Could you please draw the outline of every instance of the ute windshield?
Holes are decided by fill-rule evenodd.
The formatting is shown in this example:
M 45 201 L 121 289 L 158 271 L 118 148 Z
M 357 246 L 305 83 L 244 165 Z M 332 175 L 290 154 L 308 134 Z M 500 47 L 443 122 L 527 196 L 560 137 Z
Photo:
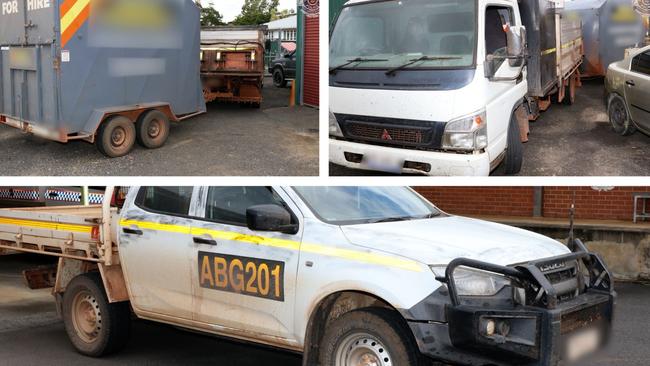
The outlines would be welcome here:
M 320 219 L 330 224 L 341 225 L 361 224 L 422 219 L 435 217 L 442 214 L 437 208 L 410 189 L 405 187 L 294 187 L 295 191 L 300 195 L 303 200 Z
M 422 0 L 387 0 L 344 7 L 335 25 L 330 42 L 330 69 L 386 69 L 401 68 L 397 71 L 413 69 L 432 68 L 468 68 L 474 66 L 476 37 L 476 0 L 444 0 L 440 1 Z M 364 60 L 359 62 L 349 62 L 356 59 Z

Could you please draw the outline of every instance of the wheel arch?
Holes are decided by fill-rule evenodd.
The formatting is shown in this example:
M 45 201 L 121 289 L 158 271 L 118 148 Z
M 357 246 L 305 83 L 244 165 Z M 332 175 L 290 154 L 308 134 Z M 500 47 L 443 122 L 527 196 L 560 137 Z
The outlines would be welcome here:
M 313 365 L 318 363 L 318 357 L 319 341 L 323 337 L 325 329 L 327 325 L 344 314 L 348 313 L 352 311 L 367 308 L 383 308 L 394 312 L 403 318 L 400 312 L 390 302 L 379 296 L 367 291 L 350 289 L 331 292 L 321 297 L 310 310 L 305 335 L 303 361 L 303 366 Z

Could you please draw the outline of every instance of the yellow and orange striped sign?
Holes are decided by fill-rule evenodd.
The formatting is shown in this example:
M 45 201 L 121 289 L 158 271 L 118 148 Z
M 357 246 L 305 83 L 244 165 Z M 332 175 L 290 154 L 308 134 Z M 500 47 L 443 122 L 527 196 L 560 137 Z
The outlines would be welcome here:
M 88 19 L 90 14 L 90 7 L 91 0 L 65 0 L 60 6 L 61 43 L 63 49 L 76 33 Z

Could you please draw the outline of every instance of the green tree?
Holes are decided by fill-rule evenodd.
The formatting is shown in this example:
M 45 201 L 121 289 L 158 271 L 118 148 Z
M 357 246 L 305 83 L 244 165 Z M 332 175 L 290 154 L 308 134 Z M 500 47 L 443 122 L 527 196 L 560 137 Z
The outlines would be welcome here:
M 266 23 L 270 21 L 272 17 L 272 15 L 276 13 L 279 4 L 279 0 L 245 0 L 241 14 L 232 22 L 237 25 L 258 25 Z
M 271 17 L 271 20 L 276 20 L 285 18 L 296 14 L 295 10 L 293 9 L 282 9 L 284 10 L 274 12 Z
M 207 7 L 203 7 L 198 0 L 196 2 L 200 9 L 201 17 L 201 26 L 213 26 L 224 25 L 223 19 L 221 14 L 213 7 L 215 3 L 210 2 Z

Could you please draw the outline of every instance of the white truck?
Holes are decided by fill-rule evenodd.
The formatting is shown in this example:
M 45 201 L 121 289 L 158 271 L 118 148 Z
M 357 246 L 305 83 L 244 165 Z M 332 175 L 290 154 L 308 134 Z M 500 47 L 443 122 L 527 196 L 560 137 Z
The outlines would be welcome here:
M 561 1 L 535 0 L 406 0 L 350 0 L 344 6 L 334 25 L 330 40 L 329 115 L 330 161 L 335 164 L 357 169 L 428 175 L 488 175 L 503 162 L 505 174 L 517 174 L 521 169 L 523 158 L 523 143 L 528 139 L 528 120 L 534 120 L 551 105 L 551 99 L 571 104 L 575 99 L 583 53 L 580 18 L 561 15 Z
M 111 207 L 108 197 L 102 206 L 0 210 L 0 248 L 59 257 L 58 265 L 48 274 L 42 269 L 25 272 L 31 288 L 51 287 L 70 339 L 80 353 L 96 357 L 117 351 L 127 343 L 132 313 L 137 317 L 222 336 L 269 345 L 302 353 L 304 365 L 351 366 L 367 365 L 420 366 L 431 360 L 474 365 L 556 365 L 594 350 L 607 340 L 611 324 L 615 295 L 611 276 L 600 258 L 575 239 L 567 246 L 538 234 L 507 226 L 446 214 L 407 187 L 131 187 L 122 208 Z

